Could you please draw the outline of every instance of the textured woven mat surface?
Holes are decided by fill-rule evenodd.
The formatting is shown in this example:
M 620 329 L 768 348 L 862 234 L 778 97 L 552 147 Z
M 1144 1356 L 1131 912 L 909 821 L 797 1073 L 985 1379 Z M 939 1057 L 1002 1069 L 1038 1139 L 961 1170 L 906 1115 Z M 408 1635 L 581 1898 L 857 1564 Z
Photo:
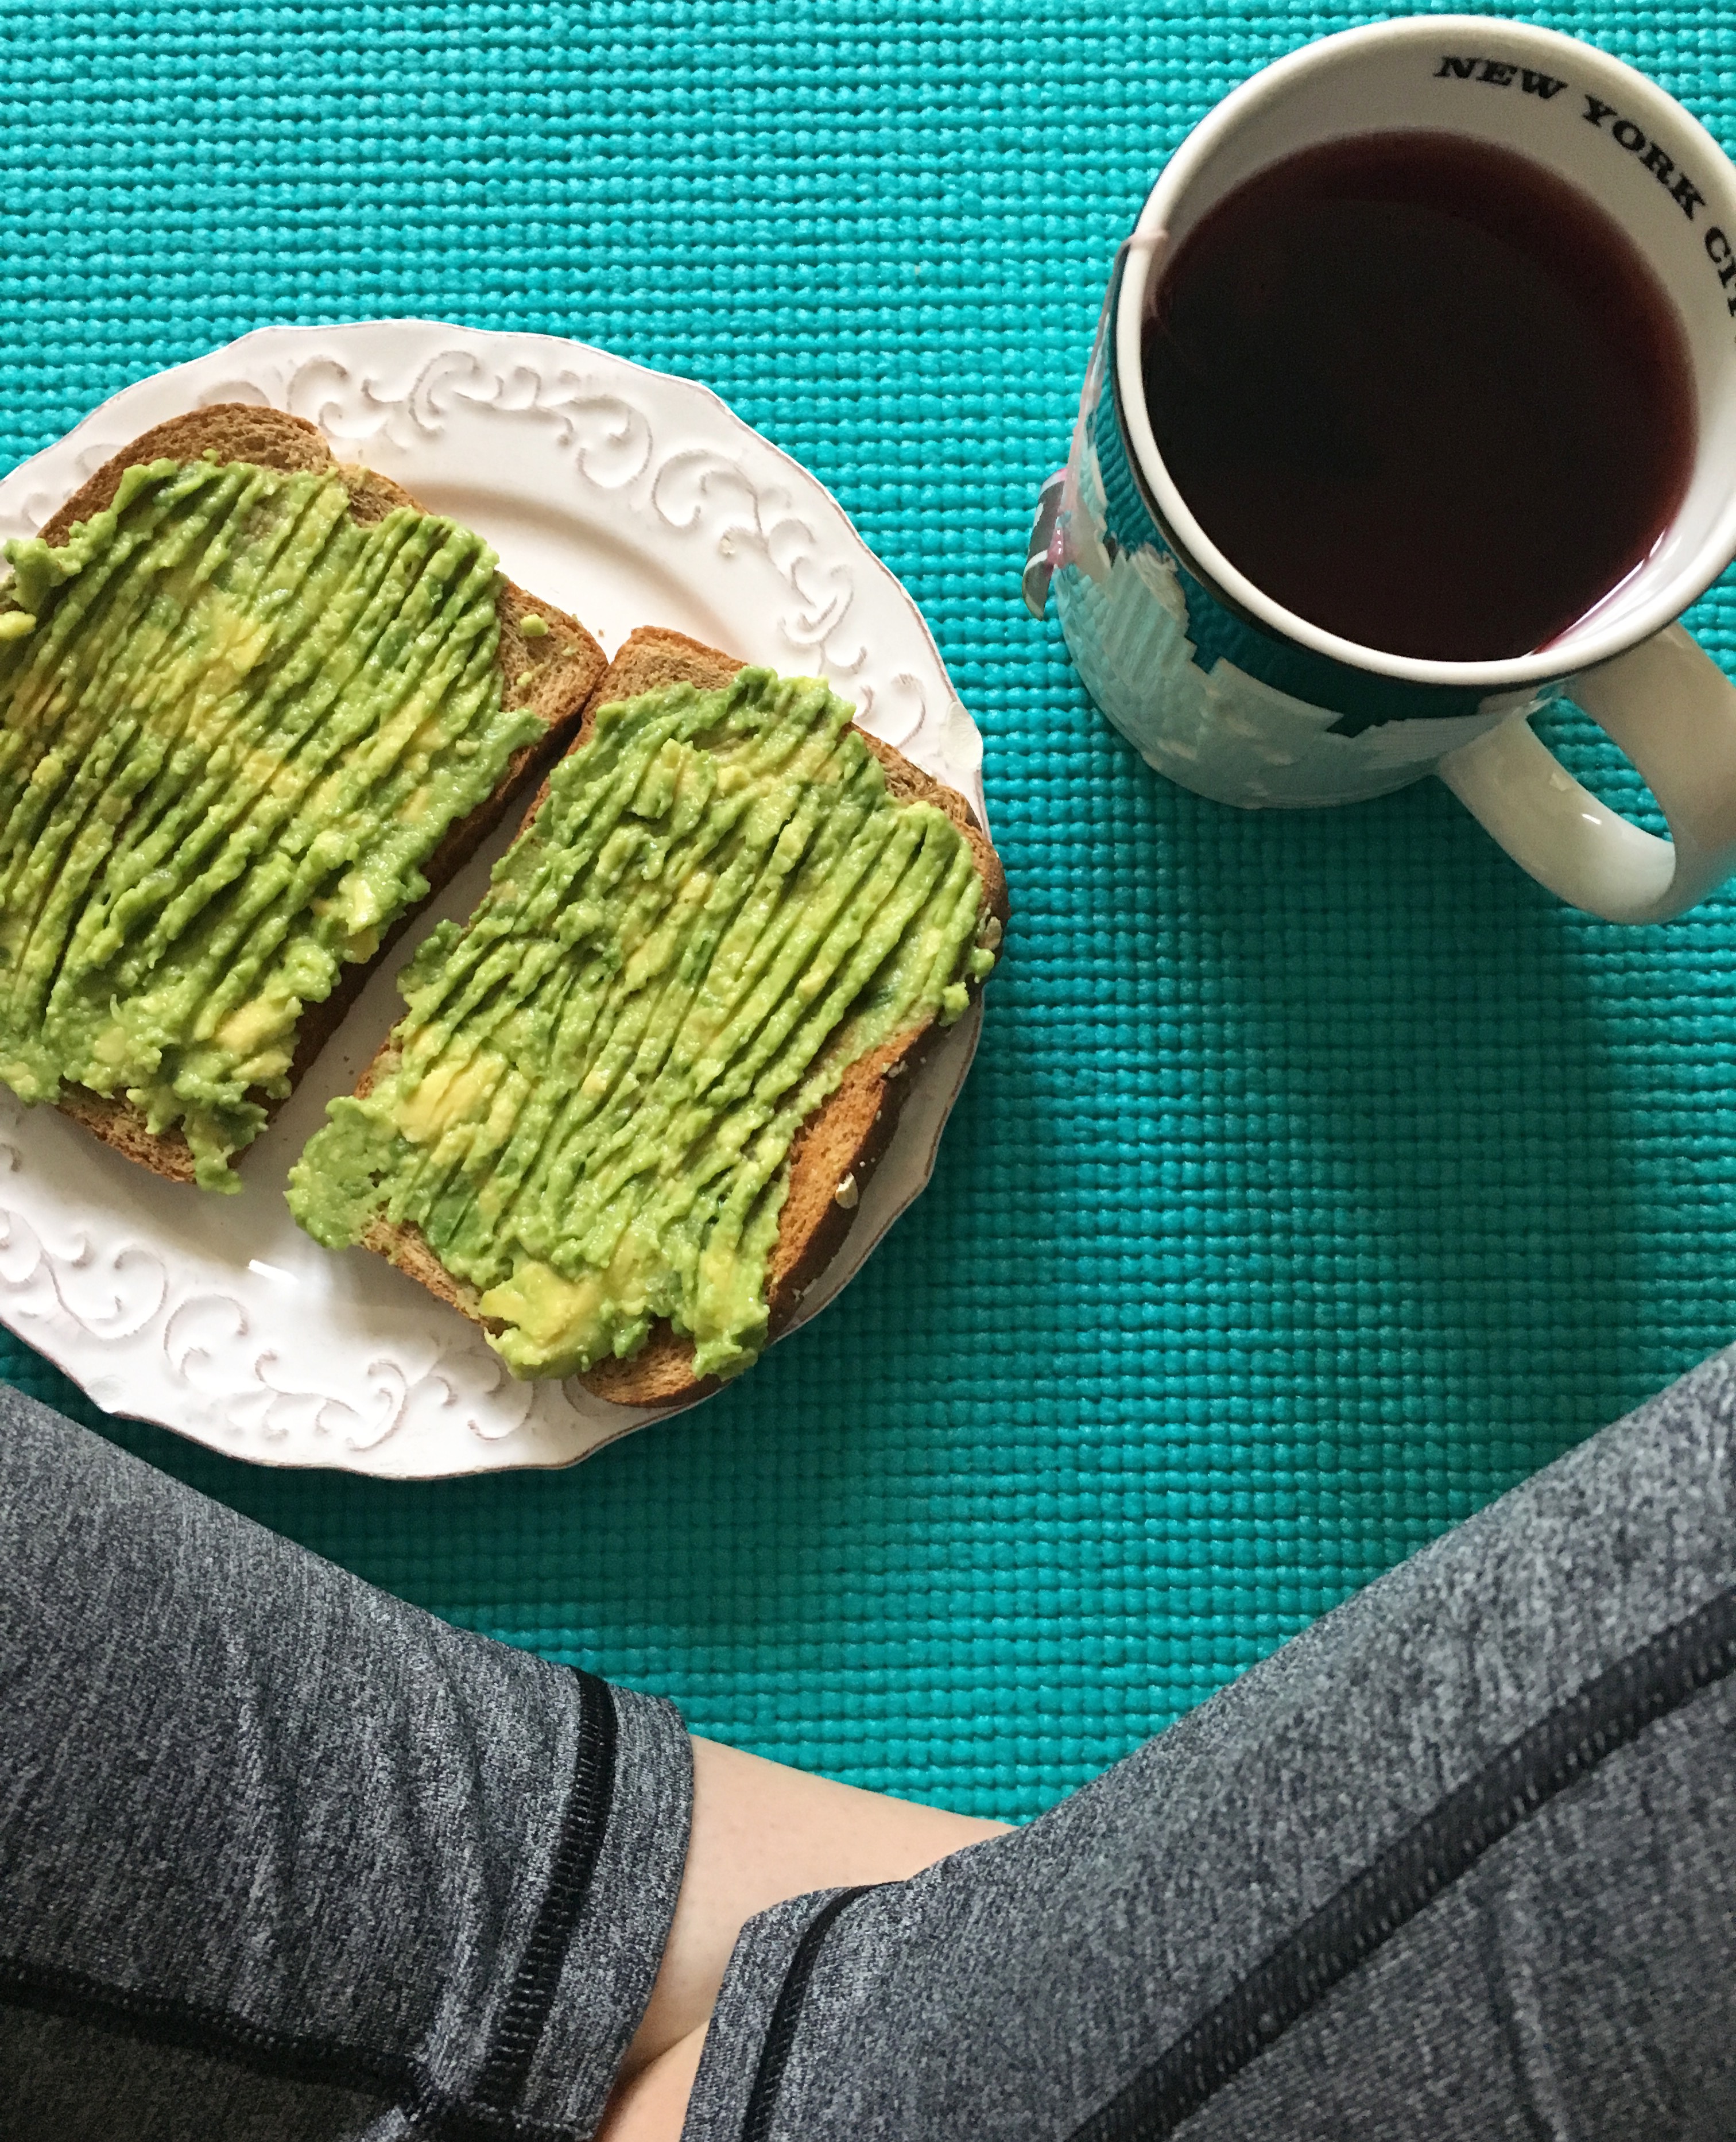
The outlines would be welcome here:
M 7 233 L 0 453 L 34 451 L 121 384 L 263 323 L 407 313 L 568 333 L 705 380 L 831 486 L 920 600 L 988 741 L 987 791 L 1017 910 L 978 1063 L 929 1193 L 840 1304 L 718 1400 L 567 1473 L 407 1487 L 249 1469 L 145 1429 L 110 1431 L 198 1485 L 441 1613 L 676 1697 L 696 1728 L 831 1773 L 984 1812 L 1029 1813 L 1111 1760 L 1353 1588 L 1728 1339 L 1736 1319 L 1731 896 L 1667 929 L 1622 931 L 1569 914 L 1518 874 L 1436 784 L 1333 814 L 1245 817 L 1167 787 L 1107 731 L 1016 590 L 1031 498 L 1064 447 L 1107 267 L 1165 152 L 1254 66 L 1356 17 L 1211 0 L 709 0 L 709 4 L 164 7 L 12 0 L 0 47 Z M 1539 10 L 1648 69 L 1736 147 L 1736 5 Z M 1564 745 L 1585 777 L 1634 802 L 1633 778 L 1568 723 Z M 8 1342 L 0 1372 L 79 1411 L 58 1376 Z M 1719 591 L 1694 620 L 1726 662 L 1736 658 L 1736 600 Z

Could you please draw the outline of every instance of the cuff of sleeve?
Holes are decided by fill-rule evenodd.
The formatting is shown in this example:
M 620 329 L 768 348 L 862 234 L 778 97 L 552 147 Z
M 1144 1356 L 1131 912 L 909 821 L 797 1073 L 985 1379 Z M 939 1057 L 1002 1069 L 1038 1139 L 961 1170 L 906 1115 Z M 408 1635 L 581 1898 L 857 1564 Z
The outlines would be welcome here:
M 606 1815 L 576 1909 L 569 1914 L 565 1947 L 545 2018 L 512 2109 L 521 2117 L 588 2136 L 600 2120 L 624 2056 L 649 2003 L 673 1919 L 687 1854 L 693 1789 L 691 1743 L 673 1704 L 583 1676 L 587 1691 L 605 1690 L 613 1704 L 613 1760 Z
M 829 1889 L 788 1900 L 747 1922 L 732 1953 L 706 2037 L 680 2142 L 739 2142 L 751 2108 L 755 2110 L 770 2133 L 782 2051 L 774 2026 L 796 2020 L 786 1990 L 792 1988 L 806 1936 L 820 1932 L 859 1891 Z

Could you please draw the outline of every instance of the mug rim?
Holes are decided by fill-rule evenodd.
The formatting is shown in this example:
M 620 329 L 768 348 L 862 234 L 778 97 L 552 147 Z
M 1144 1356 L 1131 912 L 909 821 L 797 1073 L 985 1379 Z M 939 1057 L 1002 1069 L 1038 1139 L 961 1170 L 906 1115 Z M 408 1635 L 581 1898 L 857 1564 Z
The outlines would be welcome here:
M 1619 85 L 1629 109 L 1640 104 L 1687 133 L 1724 180 L 1730 218 L 1736 221 L 1736 166 L 1701 122 L 1652 79 L 1614 56 L 1562 32 L 1504 17 L 1446 14 L 1412 16 L 1339 32 L 1308 43 L 1261 68 L 1215 105 L 1176 147 L 1150 191 L 1128 241 L 1114 322 L 1113 357 L 1118 411 L 1137 475 L 1150 492 L 1166 536 L 1173 530 L 1184 564 L 1266 630 L 1349 667 L 1411 683 L 1498 691 L 1560 679 L 1625 654 L 1673 622 L 1711 585 L 1736 555 L 1736 489 L 1702 545 L 1647 604 L 1618 624 L 1578 634 L 1576 627 L 1542 650 L 1497 660 L 1461 662 L 1393 654 L 1337 635 L 1281 605 L 1240 571 L 1206 535 L 1164 464 L 1145 405 L 1141 361 L 1146 299 L 1170 216 L 1201 167 L 1228 132 L 1290 91 L 1300 77 L 1334 67 L 1349 48 L 1407 42 L 1433 45 L 1457 29 L 1490 30 L 1601 70 L 1603 81 Z

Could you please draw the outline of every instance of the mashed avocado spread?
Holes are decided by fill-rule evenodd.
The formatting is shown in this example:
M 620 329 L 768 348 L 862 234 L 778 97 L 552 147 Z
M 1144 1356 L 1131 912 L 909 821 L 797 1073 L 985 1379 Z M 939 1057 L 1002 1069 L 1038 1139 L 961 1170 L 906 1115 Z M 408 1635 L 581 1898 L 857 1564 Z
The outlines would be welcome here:
M 290 1208 L 311 1234 L 332 1247 L 360 1241 L 376 1218 L 420 1229 L 447 1271 L 479 1289 L 481 1313 L 505 1325 L 494 1343 L 515 1375 L 559 1377 L 638 1350 L 659 1316 L 695 1340 L 697 1373 L 732 1375 L 755 1360 L 767 1332 L 767 1280 L 796 1132 L 856 1059 L 913 1025 L 955 1019 L 994 957 L 976 943 L 985 901 L 969 842 L 940 809 L 891 798 L 881 767 L 824 685 L 749 669 L 722 691 L 675 685 L 599 710 L 592 738 L 556 767 L 539 816 L 503 860 L 470 924 L 436 927 L 400 979 L 409 1010 L 367 1097 L 337 1099 L 289 1178 Z
M 407 509 L 360 526 L 341 481 L 240 464 L 161 461 L 127 471 L 114 502 L 53 549 L 39 540 L 7 542 L 10 607 L 0 611 L 0 1075 L 26 1102 L 54 1098 L 65 1080 L 135 1103 L 155 1133 L 180 1125 L 205 1187 L 239 1187 L 226 1163 L 264 1124 L 259 1095 L 284 1096 L 302 1007 L 330 994 L 343 962 L 371 956 L 383 931 L 427 890 L 419 870 L 446 831 L 487 797 L 540 722 L 501 703 L 494 553 L 451 521 Z

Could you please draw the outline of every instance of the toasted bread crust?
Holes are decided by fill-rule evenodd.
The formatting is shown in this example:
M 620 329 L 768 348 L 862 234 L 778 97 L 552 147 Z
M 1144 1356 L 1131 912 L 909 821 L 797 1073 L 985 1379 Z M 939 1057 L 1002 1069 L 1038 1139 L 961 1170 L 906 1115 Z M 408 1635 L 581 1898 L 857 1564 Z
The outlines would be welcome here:
M 463 867 L 531 782 L 565 749 L 608 665 L 602 648 L 579 622 L 502 578 L 497 600 L 503 689 L 528 667 L 537 673 L 528 704 L 547 725 L 545 736 L 513 754 L 501 782 L 473 812 L 449 828 L 423 869 L 431 899 Z M 361 524 L 376 523 L 396 506 L 423 510 L 407 491 L 374 471 L 338 465 L 318 427 L 287 412 L 245 404 L 219 404 L 170 420 L 141 435 L 101 467 L 44 525 L 40 535 L 52 545 L 65 542 L 75 525 L 111 505 L 126 469 L 161 458 L 188 462 L 212 450 L 221 458 L 293 472 L 330 472 L 350 491 L 352 516 Z M 180 1130 L 152 1133 L 144 1113 L 130 1102 L 67 1084 L 57 1101 L 59 1109 L 125 1156 L 172 1181 L 194 1182 L 194 1157 Z M 425 901 L 401 917 L 370 960 L 346 965 L 331 995 L 303 1010 L 289 1077 L 293 1091 Z M 546 619 L 551 629 L 534 656 L 520 628 L 530 610 Z M 255 1095 L 273 1115 L 283 1101 Z
M 792 1148 L 790 1182 L 768 1272 L 769 1337 L 774 1337 L 791 1322 L 802 1297 L 841 1247 L 860 1207 L 860 1196 L 891 1137 L 907 1091 L 939 1034 L 930 1022 L 899 1034 L 848 1068 L 838 1088 L 803 1125 Z M 680 681 L 713 689 L 727 684 L 744 665 L 739 659 L 671 630 L 642 627 L 624 644 L 596 691 L 570 750 L 588 741 L 600 707 Z M 662 1320 L 632 1359 L 604 1360 L 581 1378 L 593 1394 L 624 1406 L 667 1406 L 699 1396 L 717 1387 L 719 1379 L 694 1376 L 694 1344 Z M 886 771 L 889 790 L 900 801 L 924 801 L 943 809 L 965 833 L 984 884 L 987 909 L 1004 926 L 1009 916 L 1005 879 L 999 857 L 965 799 L 867 733 L 858 731 Z M 364 1243 L 486 1330 L 501 1327 L 478 1313 L 476 1291 L 445 1270 L 419 1229 L 376 1221 Z M 358 1082 L 357 1094 L 364 1095 L 396 1058 L 389 1042 Z M 848 1208 L 838 1203 L 838 1189 L 852 1177 L 857 1198 Z M 546 794 L 546 781 L 529 807 L 523 825 L 530 825 Z

